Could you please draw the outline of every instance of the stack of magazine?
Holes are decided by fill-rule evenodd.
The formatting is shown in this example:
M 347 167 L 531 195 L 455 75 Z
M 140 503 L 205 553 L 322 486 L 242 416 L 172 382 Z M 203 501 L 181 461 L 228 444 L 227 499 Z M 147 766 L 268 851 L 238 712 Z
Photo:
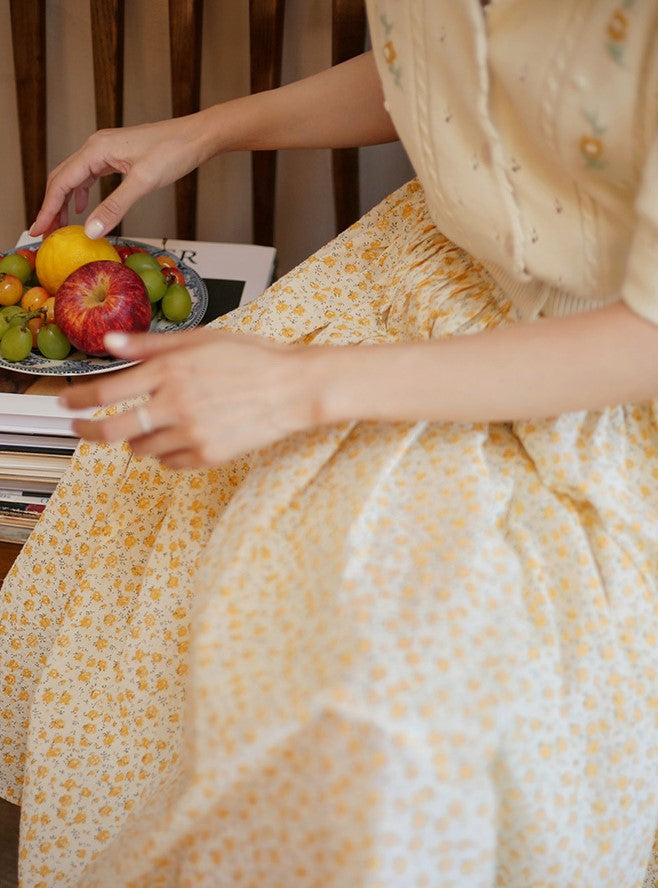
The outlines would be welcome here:
M 0 541 L 22 543 L 26 540 L 71 460 L 78 441 L 71 428 L 73 418 L 83 414 L 68 411 L 61 407 L 56 396 L 32 393 L 29 376 L 12 372 L 8 392 L 3 392 L 3 381 L 0 377 Z M 274 248 L 244 244 L 228 244 L 194 241 L 166 240 L 166 248 L 199 273 L 204 278 L 208 291 L 208 308 L 201 323 L 205 324 L 256 297 L 272 282 L 275 270 L 275 252 Z M 163 240 L 133 237 L 129 239 L 163 247 Z M 25 231 L 16 245 L 20 246 L 33 241 Z
M 0 540 L 23 543 L 32 530 L 55 488 L 68 466 L 78 441 L 72 431 L 72 418 L 81 414 L 66 410 L 59 405 L 56 397 L 48 396 L 0 393 Z

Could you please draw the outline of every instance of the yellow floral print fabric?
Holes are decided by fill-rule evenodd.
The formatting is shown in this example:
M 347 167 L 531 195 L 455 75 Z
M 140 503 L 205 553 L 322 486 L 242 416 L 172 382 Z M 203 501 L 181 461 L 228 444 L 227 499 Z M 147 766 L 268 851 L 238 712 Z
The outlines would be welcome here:
M 171 472 L 121 446 L 80 445 L 72 465 L 2 588 L 0 633 L 0 795 L 22 805 L 21 879 L 28 888 L 182 888 L 188 886 L 251 888 L 485 888 L 641 888 L 649 862 L 657 811 L 658 431 L 655 402 L 511 425 L 359 422 L 302 433 L 209 472 Z M 225 327 L 287 342 L 368 344 L 461 335 L 516 321 L 513 309 L 483 268 L 439 233 L 427 214 L 422 188 L 412 181 L 252 303 L 224 318 Z

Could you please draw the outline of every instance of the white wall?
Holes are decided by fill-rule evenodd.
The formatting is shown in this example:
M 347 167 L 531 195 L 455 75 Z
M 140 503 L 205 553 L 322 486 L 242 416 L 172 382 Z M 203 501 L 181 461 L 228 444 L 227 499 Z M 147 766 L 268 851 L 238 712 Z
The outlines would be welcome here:
M 89 0 L 46 0 L 47 16 L 48 123 L 47 128 L 49 169 L 75 150 L 95 128 Z M 276 237 L 280 272 L 285 272 L 334 235 L 330 153 L 326 151 L 291 151 L 279 153 L 277 186 Z M 170 115 L 167 0 L 126 0 L 125 86 L 124 122 L 128 124 L 161 119 Z M 204 107 L 249 91 L 248 0 L 205 0 L 201 101 Z M 250 159 L 247 152 L 213 158 L 200 171 L 197 237 L 203 240 L 247 242 L 251 239 Z M 4 183 L 0 230 L 0 249 L 10 248 L 29 221 L 24 218 L 9 8 L 9 0 L 0 0 L 0 147 Z M 283 73 L 285 83 L 330 65 L 331 0 L 287 0 Z M 361 150 L 361 207 L 363 212 L 413 174 L 400 145 L 389 145 Z M 175 236 L 174 190 L 170 187 L 143 199 L 127 216 L 123 233 L 153 237 Z M 25 44 L 19 51 L 30 51 Z

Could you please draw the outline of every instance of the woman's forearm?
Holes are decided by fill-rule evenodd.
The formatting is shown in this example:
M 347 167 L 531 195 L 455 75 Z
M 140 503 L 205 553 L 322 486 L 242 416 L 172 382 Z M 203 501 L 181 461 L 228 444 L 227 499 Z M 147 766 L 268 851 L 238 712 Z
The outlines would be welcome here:
M 384 106 L 381 86 L 372 54 L 367 53 L 321 73 L 281 88 L 232 100 L 184 117 L 119 129 L 102 130 L 90 136 L 81 148 L 61 163 L 50 175 L 41 209 L 30 229 L 32 236 L 46 234 L 58 226 L 68 224 L 68 203 L 74 198 L 76 212 L 83 212 L 88 203 L 90 187 L 101 177 L 118 171 L 122 176 L 121 184 L 88 216 L 85 229 L 89 237 L 98 237 L 112 230 L 135 202 L 153 190 L 172 183 L 218 153 L 240 150 L 252 150 L 357 146 L 395 140 L 396 133 Z
M 367 145 L 396 140 L 397 135 L 386 109 L 380 81 L 372 53 L 366 53 L 335 67 L 274 90 L 242 97 L 204 110 L 190 118 L 190 126 L 195 128 L 201 145 L 200 162 L 220 152 L 240 150 L 261 150 L 295 148 L 335 148 Z
M 658 396 L 658 326 L 638 316 L 621 301 L 588 314 L 540 320 L 476 334 L 426 342 L 364 347 L 327 348 L 311 358 L 321 394 L 317 410 L 321 423 L 350 419 L 397 420 L 480 421 L 509 421 L 546 417 L 582 409 L 596 409 L 615 404 L 639 402 Z

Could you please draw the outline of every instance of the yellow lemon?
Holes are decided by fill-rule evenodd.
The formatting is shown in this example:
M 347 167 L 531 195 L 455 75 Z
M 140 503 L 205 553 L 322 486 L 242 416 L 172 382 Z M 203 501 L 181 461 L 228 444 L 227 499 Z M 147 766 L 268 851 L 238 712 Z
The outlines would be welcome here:
M 121 261 L 118 253 L 106 238 L 90 239 L 85 233 L 82 225 L 70 225 L 59 228 L 46 237 L 37 251 L 35 271 L 40 284 L 53 296 L 67 277 L 81 266 L 97 260 Z

